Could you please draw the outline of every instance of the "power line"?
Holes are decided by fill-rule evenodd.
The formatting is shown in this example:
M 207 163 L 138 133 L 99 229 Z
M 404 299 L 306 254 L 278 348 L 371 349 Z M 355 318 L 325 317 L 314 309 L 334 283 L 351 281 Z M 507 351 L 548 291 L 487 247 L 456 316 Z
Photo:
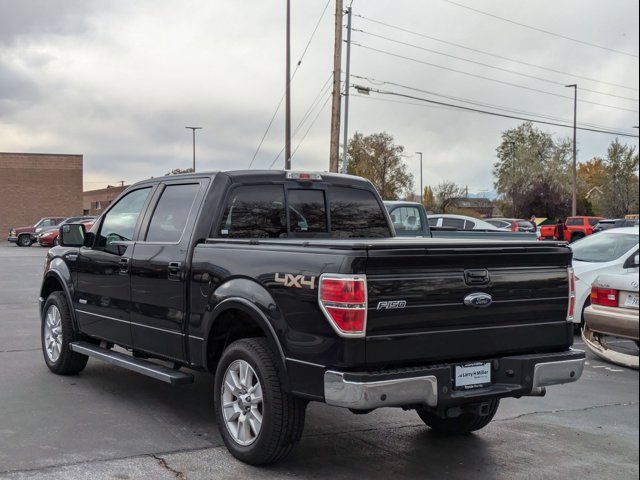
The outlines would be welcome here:
M 465 5 L 449 0 L 442 0 L 447 3 L 472 11 L 476 13 L 497 19 L 519 26 L 532 30 L 550 35 L 584 45 L 624 55 L 629 56 L 634 58 L 638 58 L 638 55 L 604 46 L 585 41 L 547 30 L 537 27 L 529 25 L 490 13 Z
M 570 122 L 568 120 L 553 116 L 515 109 L 484 102 L 444 94 L 409 86 L 394 82 L 381 80 L 357 75 L 352 75 L 353 78 L 357 78 L 378 86 L 385 85 L 390 85 L 409 90 L 414 91 L 469 104 L 506 112 L 511 113 L 527 115 L 562 122 Z M 606 129 L 611 127 L 583 122 L 581 122 L 581 125 L 597 128 Z
M 289 82 L 291 84 L 311 44 L 316 34 L 320 24 L 325 15 L 331 0 L 327 0 L 327 2 L 305 46 Z M 253 156 L 248 168 L 251 168 L 266 138 L 281 106 L 285 98 L 286 92 L 281 98 L 272 116 Z
M 494 112 L 433 100 L 423 98 L 405 94 L 398 92 L 388 91 L 376 89 L 372 89 L 356 85 L 353 85 L 354 88 L 377 93 L 384 95 L 389 95 L 416 100 L 430 104 L 450 107 L 456 109 L 498 117 L 513 119 L 517 120 L 548 125 L 566 128 L 573 128 L 573 126 L 565 124 L 529 118 L 521 116 L 511 115 Z M 627 137 L 639 138 L 639 135 L 617 131 L 612 131 L 583 127 L 577 127 L 578 130 L 622 136 Z
M 353 15 L 357 17 L 369 22 L 407 33 L 447 45 L 467 50 L 484 55 L 534 68 L 540 69 L 559 74 L 566 75 L 596 83 L 617 87 L 633 91 L 640 91 L 637 88 L 601 80 L 579 74 L 568 72 L 519 60 L 493 53 L 445 40 L 408 29 L 356 14 Z
M 458 56 L 453 55 L 398 40 L 358 29 L 352 29 L 354 31 L 401 45 L 407 46 L 446 57 L 493 69 L 504 72 L 560 86 L 564 86 L 567 82 L 560 82 L 553 80 L 508 69 Z M 581 91 L 623 99 L 638 102 L 639 99 L 590 89 L 581 87 Z
M 425 65 L 477 78 L 505 85 L 553 96 L 566 99 L 573 100 L 573 97 L 555 93 L 540 89 L 501 80 L 448 67 L 401 55 L 367 46 L 352 41 L 352 45 L 356 46 L 387 55 Z M 581 103 L 590 104 L 629 112 L 638 113 L 638 110 L 635 110 L 617 106 L 595 102 L 582 99 Z

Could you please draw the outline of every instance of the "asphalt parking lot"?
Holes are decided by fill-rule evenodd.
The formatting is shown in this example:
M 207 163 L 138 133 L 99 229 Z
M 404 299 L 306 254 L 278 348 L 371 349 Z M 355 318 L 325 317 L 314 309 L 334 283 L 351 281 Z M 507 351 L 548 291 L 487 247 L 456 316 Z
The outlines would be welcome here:
M 638 372 L 606 364 L 589 355 L 583 378 L 576 384 L 548 388 L 547 397 L 504 401 L 495 420 L 483 431 L 457 439 L 438 436 L 427 429 L 415 413 L 384 408 L 364 416 L 319 404 L 309 404 L 304 438 L 294 454 L 281 464 L 261 469 L 240 464 L 225 450 L 213 419 L 210 376 L 198 374 L 195 384 L 177 388 L 92 360 L 80 377 L 61 377 L 51 374 L 44 364 L 40 347 L 37 297 L 46 250 L 39 247 L 19 248 L 3 244 L 0 248 L 0 478 L 90 479 L 311 478 L 438 478 L 503 478 L 507 479 L 554 478 L 638 479 Z

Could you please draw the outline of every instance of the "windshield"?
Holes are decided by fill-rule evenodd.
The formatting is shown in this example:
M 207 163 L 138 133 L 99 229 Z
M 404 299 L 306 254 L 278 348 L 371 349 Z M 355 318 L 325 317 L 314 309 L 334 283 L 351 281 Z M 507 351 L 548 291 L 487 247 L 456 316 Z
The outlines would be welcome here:
M 596 235 L 592 235 L 576 242 L 570 246 L 572 247 L 574 260 L 588 262 L 609 262 L 619 258 L 633 248 L 637 247 L 639 238 L 638 234 L 630 234 L 608 233 L 604 232 Z

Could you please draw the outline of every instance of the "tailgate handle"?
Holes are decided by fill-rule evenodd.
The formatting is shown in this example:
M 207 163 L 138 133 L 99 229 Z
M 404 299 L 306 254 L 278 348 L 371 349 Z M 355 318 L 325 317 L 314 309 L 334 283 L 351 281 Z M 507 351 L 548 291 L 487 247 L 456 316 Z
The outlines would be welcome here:
M 489 273 L 487 269 L 475 269 L 471 270 L 465 270 L 464 275 L 466 284 L 471 285 L 484 285 L 490 283 L 490 277 Z

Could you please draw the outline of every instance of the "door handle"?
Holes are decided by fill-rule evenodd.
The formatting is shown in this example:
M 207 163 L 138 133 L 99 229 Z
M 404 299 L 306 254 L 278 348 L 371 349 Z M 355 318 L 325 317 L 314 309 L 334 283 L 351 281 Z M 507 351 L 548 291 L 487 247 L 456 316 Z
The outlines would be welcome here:
M 119 259 L 119 273 L 122 275 L 127 275 L 129 272 L 130 259 L 126 257 L 124 257 Z
M 171 280 L 175 281 L 179 281 L 182 279 L 181 262 L 173 261 L 168 263 L 168 279 Z

